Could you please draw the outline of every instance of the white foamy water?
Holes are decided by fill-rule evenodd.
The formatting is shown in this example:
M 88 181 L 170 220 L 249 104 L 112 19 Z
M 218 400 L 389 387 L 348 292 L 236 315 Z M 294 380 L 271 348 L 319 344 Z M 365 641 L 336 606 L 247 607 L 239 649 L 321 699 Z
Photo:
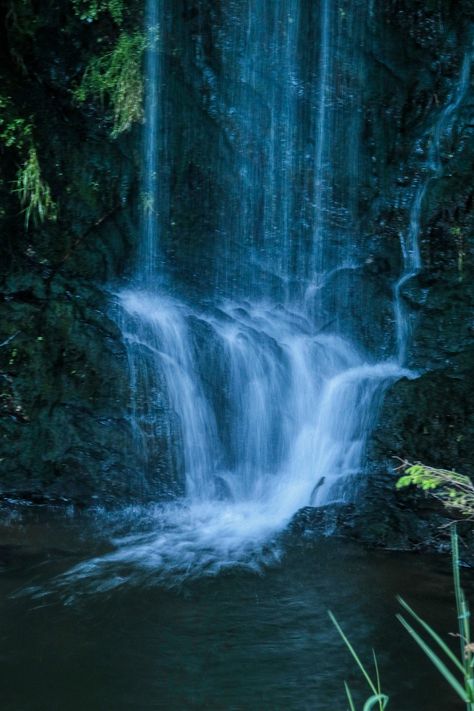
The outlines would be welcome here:
M 300 507 L 350 499 L 354 480 L 363 470 L 365 448 L 387 386 L 397 378 L 414 376 L 392 361 L 370 363 L 351 344 L 336 334 L 319 333 L 304 314 L 274 304 L 225 302 L 205 312 L 197 312 L 173 298 L 129 290 L 120 295 L 124 318 L 124 333 L 135 369 L 157 371 L 163 377 L 170 404 L 179 426 L 178 445 L 183 455 L 185 495 L 180 501 L 137 511 L 141 530 L 112 539 L 115 551 L 77 566 L 64 577 L 63 582 L 82 581 L 89 590 L 104 590 L 127 583 L 158 583 L 172 585 L 190 577 L 213 574 L 238 564 L 255 569 L 280 557 L 278 537 Z M 200 360 L 196 336 L 205 325 L 211 351 L 218 353 L 219 369 L 211 374 Z M 214 393 L 221 388 L 226 394 L 216 411 Z M 146 418 L 159 404 L 149 400 Z

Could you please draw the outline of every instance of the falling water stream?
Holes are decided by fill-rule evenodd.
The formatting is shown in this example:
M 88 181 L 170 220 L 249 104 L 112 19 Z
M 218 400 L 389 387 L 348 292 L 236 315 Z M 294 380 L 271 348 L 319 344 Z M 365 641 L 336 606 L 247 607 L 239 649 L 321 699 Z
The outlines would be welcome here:
M 460 70 L 459 77 L 448 97 L 446 103 L 440 110 L 434 124 L 430 128 L 424 138 L 427 142 L 425 166 L 425 173 L 414 187 L 409 214 L 408 230 L 400 235 L 400 239 L 403 262 L 403 271 L 394 288 L 394 306 L 397 337 L 397 344 L 398 362 L 405 363 L 412 325 L 412 315 L 408 313 L 403 301 L 402 292 L 405 285 L 418 274 L 422 265 L 419 240 L 421 229 L 421 217 L 424 201 L 431 183 L 442 176 L 444 169 L 444 163 L 441 156 L 441 150 L 445 142 L 450 140 L 457 111 L 465 98 L 470 84 L 472 55 L 469 50 L 465 55 Z M 421 153 L 426 152 L 421 147 Z
M 224 2 L 220 32 L 220 58 L 225 85 L 216 87 L 225 136 L 233 157 L 216 170 L 234 176 L 233 186 L 220 208 L 220 257 L 214 284 L 206 300 L 189 300 L 177 284 L 170 287 L 165 261 L 159 255 L 167 188 L 160 159 L 167 138 L 162 119 L 163 54 L 161 47 L 165 0 L 147 0 L 147 29 L 150 39 L 146 65 L 147 92 L 143 169 L 145 204 L 136 272 L 132 282 L 118 295 L 120 322 L 130 362 L 134 445 L 148 462 L 164 436 L 172 452 L 168 465 L 175 470 L 176 489 L 159 482 L 152 472 L 142 472 L 142 485 L 157 503 L 142 513 L 139 528 L 115 539 L 112 552 L 76 566 L 65 579 L 86 579 L 93 587 L 110 570 L 108 589 L 140 574 L 165 583 L 216 572 L 239 564 L 255 568 L 280 556 L 278 536 L 300 508 L 350 500 L 364 469 L 365 450 L 387 387 L 401 377 L 417 377 L 405 367 L 410 317 L 403 304 L 402 288 L 420 269 L 419 231 L 421 206 L 430 181 L 439 176 L 442 168 L 439 152 L 469 81 L 469 61 L 464 62 L 460 81 L 434 126 L 428 151 L 426 174 L 414 192 L 408 231 L 401 241 L 405 269 L 393 290 L 397 354 L 372 354 L 344 318 L 348 303 L 363 303 L 353 284 L 331 278 L 337 272 L 359 268 L 357 200 L 361 98 L 358 83 L 364 75 L 362 47 L 368 8 L 354 1 L 342 15 L 329 0 L 312 17 L 319 25 L 319 47 L 314 51 L 312 72 L 305 74 L 297 52 L 304 21 L 298 0 Z M 304 97 L 310 119 L 301 125 L 298 119 Z M 347 26 L 355 42 L 354 52 L 347 46 Z M 347 73 L 347 65 L 357 66 L 357 72 Z M 202 71 L 210 72 L 201 56 Z

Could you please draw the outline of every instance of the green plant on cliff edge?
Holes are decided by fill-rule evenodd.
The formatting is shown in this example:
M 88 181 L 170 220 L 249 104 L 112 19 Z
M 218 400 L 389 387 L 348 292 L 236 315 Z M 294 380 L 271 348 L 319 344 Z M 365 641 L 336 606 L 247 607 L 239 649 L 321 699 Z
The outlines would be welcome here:
M 19 151 L 23 151 L 32 143 L 32 131 L 33 129 L 31 121 L 17 115 L 10 97 L 0 94 L 0 144 L 6 148 L 14 148 Z
M 142 119 L 143 115 L 143 97 L 142 56 L 147 43 L 143 35 L 139 33 L 128 34 L 123 31 L 120 35 L 114 48 L 101 56 L 91 59 L 85 71 L 80 84 L 74 93 L 76 101 L 83 102 L 90 98 L 98 99 L 104 105 L 108 105 L 111 110 L 113 124 L 111 133 L 114 138 L 131 127 L 133 123 Z
M 37 152 L 35 147 L 31 145 L 26 161 L 20 168 L 17 175 L 16 186 L 15 190 L 18 194 L 22 205 L 24 209 L 26 227 L 28 227 L 31 219 L 42 222 L 46 219 L 55 220 L 57 216 L 57 206 L 52 198 L 49 186 L 42 178 Z
M 46 219 L 55 220 L 57 216 L 57 207 L 52 197 L 50 188 L 42 176 L 37 150 L 33 137 L 33 126 L 31 120 L 18 115 L 10 97 L 0 94 L 0 148 L 14 150 L 22 161 L 15 180 L 13 190 L 18 196 L 24 211 L 26 228 L 28 227 L 31 219 L 36 222 L 42 222 Z

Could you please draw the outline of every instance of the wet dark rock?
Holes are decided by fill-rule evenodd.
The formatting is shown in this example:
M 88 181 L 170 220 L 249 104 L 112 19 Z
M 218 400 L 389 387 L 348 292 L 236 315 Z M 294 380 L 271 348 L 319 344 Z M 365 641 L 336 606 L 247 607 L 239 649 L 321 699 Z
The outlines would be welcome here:
M 412 492 L 408 493 L 397 493 L 387 487 L 382 492 L 379 484 L 371 483 L 368 487 L 364 497 L 354 504 L 332 504 L 318 508 L 306 507 L 296 513 L 283 536 L 288 545 L 306 545 L 325 537 L 334 536 L 353 541 L 370 548 L 379 548 L 392 551 L 433 552 L 446 553 L 450 551 L 450 534 L 449 527 L 452 522 L 440 504 L 431 497 Z M 465 564 L 474 565 L 474 534 L 470 522 L 459 522 L 458 527 L 461 540 L 462 559 Z M 383 500 L 368 497 L 367 493 L 383 495 Z
M 374 434 L 372 445 L 372 458 L 377 461 L 380 457 L 397 456 L 412 460 L 419 460 L 437 466 L 470 473 L 474 443 L 474 423 L 472 397 L 474 382 L 474 349 L 452 358 L 448 365 L 425 373 L 415 380 L 402 380 L 392 387 L 386 397 L 379 424 Z
M 63 284 L 58 280 L 48 298 L 40 305 L 17 301 L 0 304 L 5 338 L 0 353 L 0 370 L 8 389 L 6 397 L 11 403 L 0 420 L 0 459 L 2 463 L 1 491 L 42 491 L 44 495 L 66 496 L 70 498 L 87 499 L 100 492 L 105 493 L 110 486 L 107 473 L 113 474 L 114 493 L 124 495 L 132 493 L 129 481 L 135 465 L 127 455 L 128 425 L 122 403 L 128 402 L 128 384 L 125 355 L 117 328 L 107 312 L 110 308 L 106 294 L 90 286 Z

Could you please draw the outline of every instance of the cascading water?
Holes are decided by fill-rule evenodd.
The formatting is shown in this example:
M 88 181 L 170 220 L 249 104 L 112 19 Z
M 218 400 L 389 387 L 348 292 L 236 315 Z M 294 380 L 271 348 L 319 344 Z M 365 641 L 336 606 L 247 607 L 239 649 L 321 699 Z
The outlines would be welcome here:
M 221 229 L 224 236 L 222 268 L 216 275 L 216 290 L 221 294 L 223 285 L 227 296 L 258 298 L 273 290 L 276 282 L 282 297 L 287 297 L 292 266 L 292 226 L 294 219 L 296 162 L 298 158 L 298 99 L 303 90 L 300 79 L 296 53 L 300 21 L 300 2 L 296 0 L 272 3 L 224 2 L 225 21 L 221 34 L 222 77 L 225 83 L 218 88 L 223 98 L 224 134 L 232 149 L 231 158 L 219 166 L 221 174 L 232 174 L 231 194 L 221 207 Z M 234 258 L 237 262 L 238 274 L 228 258 L 232 243 L 240 245 Z
M 158 263 L 160 208 L 164 203 L 160 199 L 161 182 L 159 176 L 159 145 L 164 134 L 162 123 L 162 103 L 161 99 L 162 69 L 161 34 L 163 30 L 162 6 L 161 2 L 148 2 L 146 12 L 146 39 L 147 45 L 145 67 L 146 80 L 145 119 L 146 130 L 144 134 L 143 151 L 142 206 L 141 240 L 139 248 L 138 268 L 136 278 L 140 282 L 152 286 L 156 281 L 158 270 Z
M 406 361 L 407 349 L 410 340 L 411 324 L 411 316 L 404 305 L 402 295 L 403 288 L 422 268 L 419 239 L 421 227 L 421 217 L 424 201 L 431 183 L 441 177 L 444 169 L 444 165 L 441 155 L 441 150 L 443 142 L 450 139 L 453 126 L 457 111 L 466 96 L 470 83 L 472 55 L 469 51 L 465 56 L 461 66 L 459 78 L 437 118 L 425 137 L 428 142 L 428 147 L 426 151 L 425 174 L 416 187 L 411 202 L 408 227 L 406 234 L 401 234 L 400 239 L 403 262 L 403 271 L 394 288 L 394 306 L 397 341 L 397 353 L 398 361 L 402 364 Z
M 232 156 L 216 168 L 221 178 L 231 176 L 231 187 L 221 206 L 214 286 L 205 301 L 189 303 L 178 296 L 179 284 L 165 290 L 166 276 L 157 258 L 164 209 L 159 158 L 166 131 L 161 131 L 160 82 L 165 81 L 156 25 L 163 23 L 165 0 L 148 0 L 147 23 L 151 44 L 147 57 L 147 92 L 143 183 L 146 200 L 138 268 L 132 285 L 119 295 L 122 328 L 129 355 L 133 404 L 131 415 L 137 452 L 144 463 L 143 486 L 156 501 L 174 495 L 175 500 L 138 511 L 140 531 L 116 539 L 114 552 L 77 567 L 69 575 L 93 580 L 120 565 L 120 575 L 109 575 L 108 587 L 150 575 L 154 580 L 171 581 L 194 575 L 209 574 L 236 564 L 256 566 L 279 553 L 275 540 L 300 507 L 348 499 L 364 464 L 364 452 L 385 390 L 396 378 L 413 375 L 401 367 L 409 331 L 401 300 L 401 287 L 419 268 L 419 214 L 428 183 L 421 184 L 414 197 L 408 237 L 402 244 L 406 268 L 394 291 L 399 358 L 380 361 L 366 352 L 344 318 L 348 303 L 359 300 L 348 282 L 338 282 L 334 275 L 358 267 L 356 192 L 359 166 L 360 82 L 364 74 L 362 52 L 353 55 L 347 37 L 360 49 L 368 10 L 364 2 L 349 3 L 342 14 L 331 0 L 303 9 L 298 0 L 223 2 L 218 38 L 223 85 L 213 78 L 213 112 L 222 119 L 221 130 Z M 462 98 L 468 69 L 464 69 L 460 88 L 437 122 L 429 156 L 430 176 L 439 174 L 439 145 Z M 319 27 L 320 43 L 313 51 L 311 72 L 297 53 L 305 22 Z M 145 467 L 164 441 L 168 449 L 167 467 L 174 473 L 164 480 Z M 198 41 L 200 71 L 211 77 Z

